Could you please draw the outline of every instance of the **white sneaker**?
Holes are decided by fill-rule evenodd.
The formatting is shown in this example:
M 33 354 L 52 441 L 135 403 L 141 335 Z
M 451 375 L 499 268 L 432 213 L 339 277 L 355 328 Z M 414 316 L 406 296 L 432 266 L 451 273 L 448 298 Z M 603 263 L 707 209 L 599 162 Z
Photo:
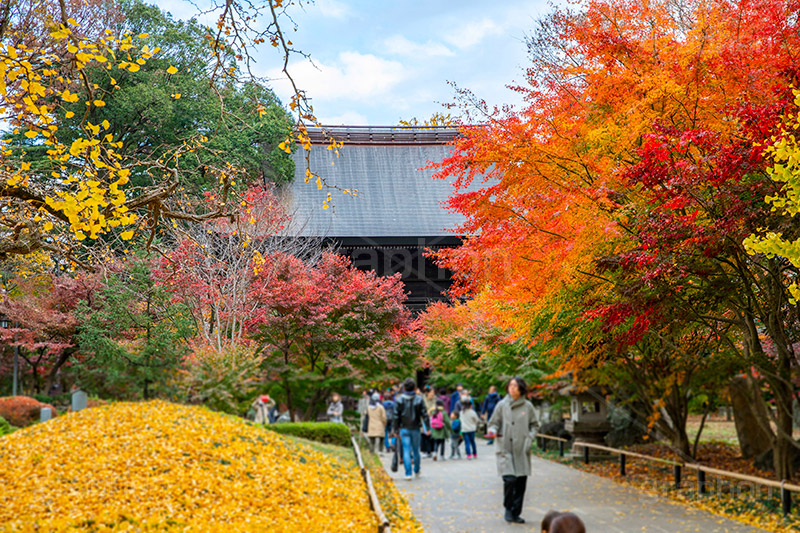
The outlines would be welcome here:
M 416 478 L 419 478 L 421 475 L 421 470 L 420 472 L 416 472 L 415 475 Z
M 407 481 L 410 481 L 414 478 L 410 475 L 406 475 L 404 479 Z

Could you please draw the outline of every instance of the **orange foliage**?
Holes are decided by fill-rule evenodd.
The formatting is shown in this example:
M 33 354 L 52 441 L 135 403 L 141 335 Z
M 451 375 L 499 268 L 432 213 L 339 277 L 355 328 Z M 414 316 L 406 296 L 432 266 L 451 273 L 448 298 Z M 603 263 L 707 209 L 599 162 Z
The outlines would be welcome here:
M 21 427 L 25 427 L 40 421 L 41 408 L 50 408 L 54 418 L 58 414 L 55 408 L 51 405 L 37 401 L 33 398 L 24 396 L 13 396 L 9 397 L 0 398 L 0 416 L 9 422 L 12 426 Z
M 670 1 L 598 0 L 588 2 L 583 13 L 557 11 L 541 23 L 528 45 L 533 60 L 527 75 L 529 87 L 518 88 L 530 104 L 520 112 L 491 117 L 486 125 L 462 128 L 463 138 L 455 143 L 453 155 L 435 166 L 438 177 L 456 177 L 456 193 L 448 204 L 468 217 L 461 230 L 470 236 L 464 247 L 439 253 L 441 263 L 456 270 L 462 293 L 480 294 L 498 323 L 522 333 L 544 306 L 560 306 L 556 297 L 563 288 L 596 275 L 591 264 L 595 258 L 613 254 L 628 240 L 625 204 L 648 202 L 644 192 L 624 181 L 624 171 L 636 162 L 643 137 L 660 124 L 678 128 L 704 128 L 724 139 L 738 136 L 741 126 L 730 110 L 746 101 L 751 106 L 765 106 L 778 101 L 797 67 L 792 50 L 800 49 L 800 34 L 786 29 L 800 7 L 796 2 L 753 2 L 699 1 L 678 8 Z M 467 191 L 468 185 L 486 180 L 481 191 Z

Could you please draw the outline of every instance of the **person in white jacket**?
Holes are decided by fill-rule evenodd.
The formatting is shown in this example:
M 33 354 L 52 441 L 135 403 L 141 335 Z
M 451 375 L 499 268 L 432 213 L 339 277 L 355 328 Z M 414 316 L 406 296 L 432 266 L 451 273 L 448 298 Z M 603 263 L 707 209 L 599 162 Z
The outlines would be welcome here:
M 497 471 L 504 481 L 504 496 L 505 520 L 510 523 L 522 523 L 526 522 L 520 516 L 524 500 L 527 478 L 531 473 L 531 449 L 536 430 L 536 418 L 533 406 L 526 398 L 528 389 L 524 380 L 515 376 L 509 382 L 507 388 L 508 393 L 497 406 L 488 424 L 487 438 L 497 438 L 496 445 Z
M 478 426 L 480 422 L 480 418 L 475 409 L 471 398 L 467 397 L 462 397 L 461 402 L 461 411 L 460 415 L 461 423 L 461 429 L 465 444 L 466 456 L 468 460 L 477 458 L 477 451 L 475 438 Z

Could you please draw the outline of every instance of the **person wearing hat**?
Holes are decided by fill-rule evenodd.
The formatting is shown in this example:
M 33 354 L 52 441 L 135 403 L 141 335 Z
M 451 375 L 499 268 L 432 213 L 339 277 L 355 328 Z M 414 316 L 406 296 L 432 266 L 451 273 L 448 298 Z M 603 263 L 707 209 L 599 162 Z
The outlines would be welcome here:
M 254 422 L 258 424 L 263 424 L 272 423 L 274 420 L 274 411 L 276 404 L 270 397 L 268 394 L 264 394 L 257 397 L 250 406 L 255 410 L 255 415 Z
M 385 430 L 387 422 L 386 412 L 381 402 L 380 393 L 374 392 L 370 398 L 367 412 L 368 419 L 366 432 L 369 442 L 371 452 L 375 453 L 380 452 L 382 456 L 382 443 L 385 437 Z

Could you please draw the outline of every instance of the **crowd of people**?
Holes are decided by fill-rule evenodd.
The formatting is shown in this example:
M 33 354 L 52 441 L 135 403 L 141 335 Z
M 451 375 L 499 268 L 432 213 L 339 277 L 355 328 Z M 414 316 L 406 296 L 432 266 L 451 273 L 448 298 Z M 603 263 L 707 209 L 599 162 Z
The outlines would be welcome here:
M 394 452 L 392 470 L 398 469 L 401 459 L 406 480 L 412 480 L 421 474 L 421 459 L 426 456 L 436 461 L 461 459 L 461 445 L 463 441 L 466 460 L 477 459 L 476 435 L 483 426 L 488 445 L 497 445 L 496 455 L 497 471 L 504 483 L 504 519 L 510 523 L 526 523 L 521 515 L 528 477 L 531 473 L 531 449 L 536 430 L 536 418 L 533 406 L 527 399 L 528 390 L 524 379 L 514 377 L 508 381 L 503 398 L 493 385 L 480 403 L 464 386 L 459 385 L 452 391 L 430 387 L 420 389 L 412 377 L 387 390 L 364 390 L 358 408 L 361 418 L 361 428 L 368 440 L 371 451 L 378 453 Z M 332 418 L 338 411 L 336 401 L 332 401 L 329 412 Z M 446 444 L 449 440 L 449 458 L 446 453 Z
M 371 452 L 380 454 L 394 453 L 392 469 L 396 471 L 402 462 L 406 481 L 421 476 L 421 458 L 431 458 L 435 461 L 462 459 L 461 448 L 463 442 L 466 460 L 477 459 L 476 436 L 482 429 L 488 445 L 498 446 L 495 451 L 497 471 L 503 482 L 504 519 L 510 523 L 526 523 L 521 515 L 528 478 L 531 474 L 531 450 L 537 427 L 534 408 L 527 399 L 528 389 L 523 378 L 516 377 L 509 379 L 502 398 L 495 386 L 491 386 L 481 401 L 462 385 L 457 385 L 454 390 L 438 389 L 428 386 L 420 389 L 412 378 L 385 390 L 364 390 L 358 404 L 362 431 L 367 438 Z M 575 514 L 549 512 L 542 523 L 542 531 L 550 533 L 585 533 L 584 525 Z M 278 415 L 273 400 L 267 395 L 259 395 L 251 405 L 256 423 L 274 423 Z M 328 406 L 327 417 L 331 422 L 343 423 L 344 404 L 340 395 L 334 393 Z
M 371 451 L 375 453 L 391 453 L 397 445 L 398 436 L 402 441 L 403 429 L 411 431 L 409 439 L 417 440 L 415 431 L 419 430 L 419 445 L 411 448 L 419 448 L 420 458 L 431 458 L 435 461 L 462 458 L 462 443 L 467 460 L 477 458 L 476 435 L 481 428 L 485 428 L 501 398 L 495 386 L 490 387 L 487 395 L 479 402 L 460 384 L 452 391 L 443 388 L 437 389 L 427 386 L 420 390 L 413 378 L 385 390 L 364 390 L 357 408 L 361 418 L 362 430 L 368 440 Z M 329 420 L 339 420 L 332 414 L 341 412 L 340 399 L 334 397 L 329 407 Z M 491 438 L 488 443 L 493 444 Z

